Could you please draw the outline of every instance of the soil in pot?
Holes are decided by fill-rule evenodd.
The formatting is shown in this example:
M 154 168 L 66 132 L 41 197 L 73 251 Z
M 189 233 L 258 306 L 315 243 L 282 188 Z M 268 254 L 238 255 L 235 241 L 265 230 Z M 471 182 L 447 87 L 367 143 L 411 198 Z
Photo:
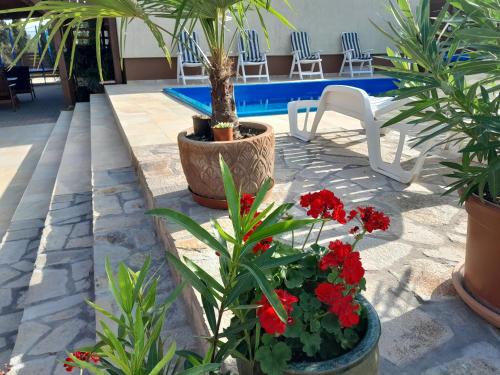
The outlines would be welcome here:
M 209 140 L 211 137 L 211 118 L 207 116 L 199 115 L 195 115 L 192 117 L 193 121 L 193 132 L 195 136 Z
M 248 127 L 243 124 L 237 128 L 233 129 L 233 140 L 240 140 L 254 137 L 262 134 L 265 130 Z M 191 134 L 187 134 L 187 138 L 192 140 L 204 142 L 213 142 L 214 140 L 211 133 L 207 136 L 203 135 L 202 136 L 198 135 L 194 132 Z

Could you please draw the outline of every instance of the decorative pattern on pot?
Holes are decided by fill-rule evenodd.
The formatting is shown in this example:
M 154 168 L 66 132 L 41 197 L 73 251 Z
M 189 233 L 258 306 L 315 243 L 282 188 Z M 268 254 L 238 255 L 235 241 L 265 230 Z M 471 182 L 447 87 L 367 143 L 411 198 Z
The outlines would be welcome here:
M 263 133 L 253 137 L 227 142 L 205 142 L 197 141 L 187 138 L 187 130 L 178 134 L 178 142 L 182 167 L 191 191 L 197 195 L 213 199 L 224 200 L 225 196 L 219 161 L 220 153 L 231 169 L 236 185 L 241 188 L 243 192 L 254 195 L 267 178 L 272 178 L 274 174 L 275 140 L 272 128 L 267 125 L 256 123 L 243 123 L 239 126 L 263 131 Z

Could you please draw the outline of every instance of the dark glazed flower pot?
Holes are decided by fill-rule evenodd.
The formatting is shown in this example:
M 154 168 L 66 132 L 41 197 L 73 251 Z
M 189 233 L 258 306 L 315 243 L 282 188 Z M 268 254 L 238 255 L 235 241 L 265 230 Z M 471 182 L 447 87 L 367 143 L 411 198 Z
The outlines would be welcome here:
M 468 224 L 466 246 L 466 255 L 464 264 L 458 265 L 453 275 L 453 282 L 458 294 L 476 313 L 500 329 L 500 206 L 490 202 L 483 202 L 476 196 L 471 196 L 466 202 L 465 207 L 468 214 Z
M 377 313 L 371 304 L 363 296 L 358 296 L 357 300 L 366 308 L 368 317 L 368 326 L 365 335 L 355 348 L 349 352 L 339 357 L 330 360 L 319 362 L 292 362 L 282 374 L 286 375 L 373 375 L 378 374 L 378 344 L 381 332 L 380 320 Z M 241 375 L 259 375 L 264 374 L 259 370 L 250 370 L 248 365 L 238 359 L 238 368 Z
M 238 140 L 223 142 L 206 142 L 198 141 L 187 138 L 188 130 L 178 134 L 178 143 L 182 167 L 194 200 L 200 204 L 212 208 L 223 209 L 227 208 L 219 161 L 220 153 L 230 168 L 237 187 L 241 187 L 242 193 L 256 194 L 259 189 L 267 178 L 273 178 L 274 173 L 275 141 L 273 130 L 270 126 L 258 123 L 241 122 L 239 127 L 256 129 L 263 132 L 256 136 Z

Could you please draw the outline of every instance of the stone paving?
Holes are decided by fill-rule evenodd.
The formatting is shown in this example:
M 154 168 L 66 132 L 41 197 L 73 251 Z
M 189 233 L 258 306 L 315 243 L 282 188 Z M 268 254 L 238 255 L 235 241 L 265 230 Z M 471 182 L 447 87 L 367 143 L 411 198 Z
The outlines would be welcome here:
M 64 373 L 61 362 L 66 356 L 66 351 L 95 343 L 94 311 L 84 301 L 93 298 L 92 225 L 92 199 L 91 192 L 54 196 L 43 233 L 36 261 L 24 303 L 24 311 L 15 346 L 11 356 L 12 374 L 45 374 Z
M 365 294 L 379 313 L 382 323 L 382 337 L 380 342 L 381 374 L 500 374 L 500 332 L 472 313 L 456 295 L 451 285 L 451 270 L 464 256 L 466 225 L 466 213 L 457 203 L 456 195 L 441 196 L 448 181 L 441 177 L 444 171 L 440 164 L 442 151 L 437 149 L 427 160 L 420 179 L 408 187 L 372 171 L 368 163 L 365 136 L 358 123 L 343 116 L 328 113 L 320 127 L 320 134 L 314 141 L 306 144 L 286 135 L 286 115 L 250 119 L 270 123 L 277 133 L 276 184 L 269 201 L 280 202 L 296 202 L 301 194 L 325 187 L 332 189 L 350 206 L 360 204 L 377 206 L 391 216 L 392 224 L 389 232 L 376 234 L 361 244 L 362 259 L 367 270 L 367 290 Z M 202 208 L 193 203 L 187 190 L 178 156 L 175 133 L 189 125 L 192 111 L 156 91 L 160 85 L 137 84 L 136 88 L 116 86 L 108 89 L 118 123 L 139 173 L 149 204 L 153 206 L 174 208 L 192 216 L 207 228 L 209 217 L 217 217 L 225 227 L 229 225 L 226 213 Z M 215 277 L 217 273 L 217 257 L 186 232 L 173 224 L 157 220 L 157 229 L 169 251 L 191 258 Z M 390 131 L 382 140 L 384 156 L 391 156 L 397 137 Z M 192 322 L 195 326 L 200 303 L 192 294 L 186 301 Z M 343 236 L 344 232 L 332 224 L 326 228 L 323 242 Z M 411 164 L 414 151 L 406 149 L 407 165 Z M 302 212 L 300 208 L 295 208 L 295 214 Z
M 148 256 L 152 258 L 152 271 L 160 280 L 158 287 L 158 301 L 162 301 L 176 286 L 166 261 L 163 247 L 155 233 L 152 218 L 145 215 L 146 202 L 130 159 L 114 121 L 109 105 L 104 95 L 93 95 L 91 99 L 92 109 L 91 113 L 93 202 L 94 268 L 95 302 L 104 307 L 117 312 L 112 296 L 109 290 L 104 265 L 107 257 L 115 270 L 119 262 L 124 262 L 134 269 L 140 269 Z M 163 334 L 167 343 L 175 340 L 178 348 L 196 349 L 199 345 L 188 322 L 184 305 L 180 298 L 173 305 L 168 313 Z M 101 325 L 96 321 L 98 331 Z M 99 315 L 97 321 L 103 318 Z

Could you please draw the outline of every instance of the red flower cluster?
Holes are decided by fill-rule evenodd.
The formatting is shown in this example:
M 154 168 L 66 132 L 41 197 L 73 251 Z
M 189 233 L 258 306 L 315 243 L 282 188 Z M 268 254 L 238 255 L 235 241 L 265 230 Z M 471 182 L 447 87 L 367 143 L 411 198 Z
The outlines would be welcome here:
M 261 299 L 257 302 L 260 306 L 257 310 L 257 316 L 262 327 L 268 334 L 275 335 L 280 335 L 284 333 L 286 329 L 286 323 L 282 322 L 264 294 Z M 274 290 L 275 291 L 287 313 L 290 316 L 293 310 L 293 304 L 297 303 L 300 300 L 286 291 L 281 289 Z M 288 324 L 292 322 L 291 318 L 289 317 Z
M 339 240 L 337 240 L 329 243 L 330 252 L 323 256 L 319 263 L 319 268 L 323 271 L 327 271 L 328 269 L 337 267 L 340 272 L 340 277 L 342 277 L 347 284 L 354 285 L 358 284 L 363 277 L 365 272 L 361 262 L 359 252 L 353 252 L 351 244 L 344 243 Z
M 348 328 L 358 324 L 361 319 L 357 313 L 360 307 L 360 304 L 354 302 L 352 294 L 347 296 L 343 296 L 330 305 L 329 311 L 336 315 L 339 319 L 340 323 L 343 328 Z
M 100 362 L 100 360 L 99 356 L 89 352 L 83 352 L 79 351 L 72 353 L 72 355 L 79 360 L 87 362 L 92 362 L 96 364 Z M 73 366 L 65 362 L 64 366 L 67 372 L 72 372 L 75 366 Z M 67 357 L 65 361 L 66 362 L 74 362 L 74 361 L 71 357 Z
M 344 209 L 344 205 L 342 202 L 332 191 L 324 189 L 318 192 L 310 193 L 301 196 L 300 201 L 301 206 L 308 209 L 307 214 L 308 215 L 314 218 L 331 219 L 336 221 L 342 224 L 346 224 L 346 213 Z
M 380 211 L 375 210 L 373 207 L 358 207 L 357 210 L 352 210 L 349 215 L 348 220 L 354 219 L 358 214 L 360 219 L 363 224 L 364 229 L 369 233 L 371 233 L 376 230 L 380 230 L 384 231 L 388 230 L 390 223 L 390 218 Z
M 240 199 L 240 211 L 241 215 L 245 215 L 249 213 L 252 205 L 255 199 L 254 196 L 253 196 L 249 194 L 243 194 L 241 198 Z
M 352 245 L 344 243 L 339 240 L 334 241 L 330 242 L 329 247 L 331 251 L 327 254 L 320 260 L 319 267 L 322 271 L 325 271 L 332 267 L 336 267 L 342 265 L 345 259 L 352 250 Z
M 315 294 L 319 301 L 330 306 L 329 311 L 336 315 L 339 319 L 341 326 L 345 328 L 351 327 L 359 323 L 359 316 L 357 312 L 359 309 L 359 304 L 353 303 L 353 299 L 352 295 L 343 296 L 344 286 L 341 284 L 334 284 L 326 282 L 318 284 L 315 290 Z

